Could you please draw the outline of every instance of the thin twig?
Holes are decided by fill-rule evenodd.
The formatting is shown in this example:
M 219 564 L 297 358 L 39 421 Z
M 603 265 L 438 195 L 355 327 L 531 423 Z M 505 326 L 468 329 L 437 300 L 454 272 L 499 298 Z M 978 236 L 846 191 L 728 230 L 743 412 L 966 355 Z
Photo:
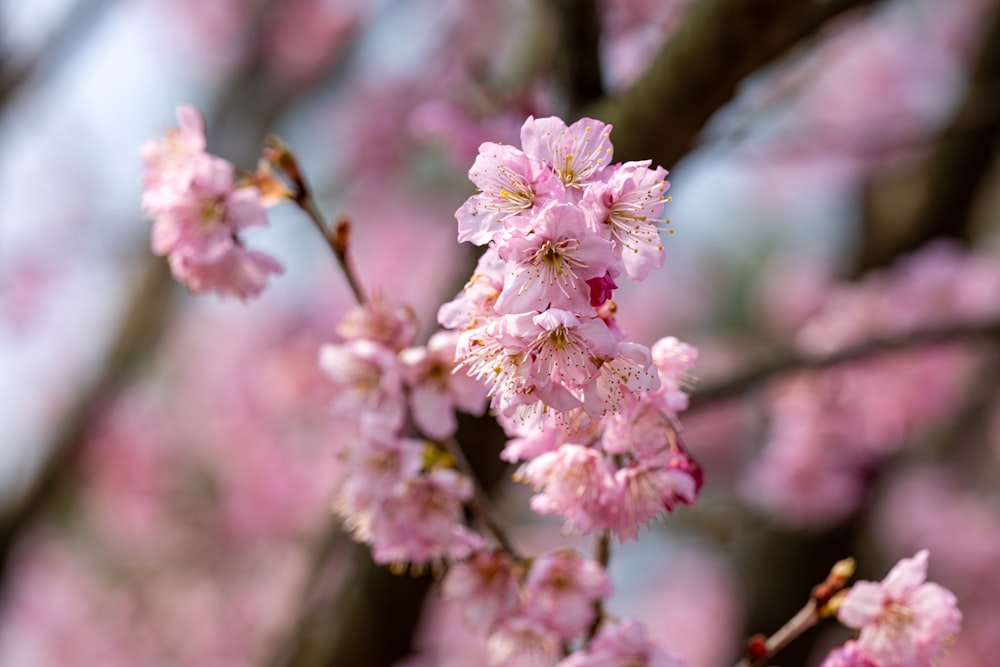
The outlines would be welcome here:
M 594 552 L 594 560 L 606 569 L 610 561 L 611 549 L 611 532 L 607 530 L 603 530 L 599 535 L 595 543 Z M 588 642 L 595 636 L 603 621 L 604 611 L 603 604 L 603 600 L 599 598 L 593 603 L 595 615 L 593 620 L 587 632 L 586 641 Z
M 473 496 L 469 503 L 470 507 L 483 523 L 504 551 L 516 560 L 521 560 L 522 558 L 498 520 L 488 495 L 483 487 L 481 482 L 474 472 L 458 441 L 453 438 L 449 438 L 442 442 L 448 453 L 453 459 L 459 470 L 469 478 L 473 485 Z
M 818 606 L 815 600 L 810 599 L 808 603 L 801 609 L 785 624 L 765 641 L 762 653 L 754 658 L 745 658 L 739 661 L 735 667 L 762 667 L 775 655 L 803 633 L 817 624 L 820 619 Z
M 881 338 L 874 338 L 826 355 L 792 355 L 771 362 L 719 383 L 696 389 L 691 398 L 691 408 L 703 407 L 717 401 L 738 396 L 777 376 L 794 371 L 825 368 L 837 364 L 860 359 L 885 352 L 916 348 L 950 341 L 980 338 L 1000 338 L 1000 320 L 982 322 L 941 325 Z

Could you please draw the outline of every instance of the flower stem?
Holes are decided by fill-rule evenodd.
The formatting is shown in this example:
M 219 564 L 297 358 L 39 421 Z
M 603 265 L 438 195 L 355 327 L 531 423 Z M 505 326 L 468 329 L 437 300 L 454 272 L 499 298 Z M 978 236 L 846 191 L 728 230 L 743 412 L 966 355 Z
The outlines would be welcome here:
M 473 485 L 473 495 L 469 502 L 470 508 L 480 519 L 489 532 L 493 535 L 500 547 L 509 555 L 516 560 L 523 560 L 498 520 L 491 502 L 458 442 L 455 438 L 448 438 L 442 443 L 460 471 L 470 479 Z

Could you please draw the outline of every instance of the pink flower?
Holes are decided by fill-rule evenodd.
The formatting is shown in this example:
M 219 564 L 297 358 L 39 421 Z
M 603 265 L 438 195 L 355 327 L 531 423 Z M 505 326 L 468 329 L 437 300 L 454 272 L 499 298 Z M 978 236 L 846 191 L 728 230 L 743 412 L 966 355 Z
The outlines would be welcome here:
M 481 414 L 485 408 L 487 399 L 486 393 L 477 381 L 461 373 L 454 373 L 456 344 L 459 333 L 439 331 L 430 338 L 426 346 L 408 348 L 401 351 L 399 357 L 403 367 L 404 377 L 410 389 L 409 395 L 411 415 L 415 423 L 425 435 L 435 439 L 442 440 L 453 435 L 457 427 L 455 410 L 459 409 L 466 413 Z
M 605 235 L 613 241 L 616 256 L 631 280 L 644 280 L 650 269 L 663 267 L 664 255 L 659 230 L 654 223 L 664 222 L 663 211 L 669 182 L 664 179 L 668 172 L 661 167 L 650 169 L 651 161 L 629 162 L 615 168 L 607 183 L 594 184 L 587 192 L 581 204 L 593 217 L 599 232 Z
M 183 252 L 173 252 L 168 257 L 168 262 L 176 279 L 185 285 L 194 293 L 215 293 L 223 297 L 232 296 L 243 301 L 259 295 L 265 287 L 270 274 L 282 274 L 283 268 L 280 263 L 268 254 L 254 250 L 232 243 L 209 262 L 200 262 Z
M 696 501 L 702 482 L 701 468 L 692 459 L 681 452 L 668 452 L 654 458 L 644 460 L 638 464 L 621 468 L 615 473 L 616 493 L 613 499 L 605 500 L 614 519 L 608 527 L 615 532 L 620 542 L 637 538 L 637 529 L 665 511 L 670 512 L 680 503 L 691 505 Z
M 677 656 L 667 652 L 650 642 L 645 629 L 639 622 L 632 619 L 628 619 L 612 625 L 605 625 L 584 650 L 571 655 L 559 663 L 557 667 L 685 667 L 685 662 Z
M 612 244 L 588 230 L 583 215 L 577 207 L 566 204 L 555 204 L 547 207 L 533 218 L 533 231 L 526 233 L 519 230 L 510 230 L 497 238 L 497 248 L 500 255 L 508 263 L 502 292 L 496 303 L 498 313 L 517 313 L 543 310 L 553 307 L 580 312 L 590 311 L 590 287 L 585 281 L 604 276 L 613 260 Z
M 469 178 L 480 190 L 479 194 L 470 197 L 456 212 L 459 242 L 469 241 L 477 245 L 485 245 L 503 228 L 501 223 L 513 217 L 525 215 L 551 201 L 561 201 L 564 197 L 563 187 L 552 171 L 539 160 L 509 146 L 487 142 L 482 144 L 477 158 L 469 172 Z
M 320 368 L 337 389 L 332 404 L 333 412 L 339 416 L 361 418 L 367 414 L 384 415 L 386 424 L 393 430 L 402 424 L 405 412 L 405 398 L 403 393 L 402 372 L 397 356 L 382 344 L 366 339 L 357 339 L 339 345 L 327 344 L 320 348 L 318 362 Z
M 612 588 L 606 572 L 597 562 L 584 559 L 572 551 L 565 550 L 540 556 L 533 564 L 525 579 L 526 598 L 522 614 L 527 617 L 536 619 L 558 633 L 565 640 L 570 640 L 583 632 L 594 619 L 594 603 L 611 595 Z
M 491 664 L 497 667 L 552 667 L 558 662 L 562 647 L 562 642 L 559 634 L 552 630 L 542 620 L 521 616 L 514 616 L 501 623 L 491 634 L 486 644 Z
M 849 640 L 843 646 L 832 651 L 825 659 L 820 667 L 880 667 L 880 665 L 875 661 L 853 640 Z
M 472 482 L 466 477 L 452 469 L 434 469 L 398 485 L 373 514 L 371 528 L 372 554 L 377 563 L 425 563 L 445 559 L 462 559 L 484 546 L 482 537 L 463 525 L 463 506 L 472 494 Z
M 337 332 L 344 340 L 365 339 L 380 343 L 392 350 L 399 350 L 412 344 L 417 333 L 417 317 L 408 305 L 386 299 L 378 293 L 374 293 L 366 303 L 353 306 L 344 316 L 337 326 Z
M 446 597 L 460 604 L 466 624 L 473 629 L 486 629 L 513 615 L 520 603 L 520 591 L 517 568 L 507 555 L 500 551 L 480 551 L 465 561 L 451 567 L 442 585 L 442 593 Z
M 140 154 L 145 168 L 142 180 L 143 188 L 147 191 L 154 190 L 178 181 L 183 182 L 190 179 L 195 156 L 203 154 L 206 147 L 205 126 L 203 117 L 194 107 L 187 105 L 179 105 L 176 110 L 179 127 L 168 130 L 162 139 L 148 142 L 141 147 Z
M 616 354 L 618 345 L 606 324 L 601 319 L 585 319 L 565 310 L 552 308 L 531 318 L 530 323 L 522 321 L 522 338 L 528 342 L 527 350 L 534 358 L 533 374 L 536 378 L 549 380 L 551 384 L 565 389 L 578 399 L 582 400 L 583 389 L 596 377 L 599 369 L 598 361 L 609 360 Z
M 937 584 L 926 582 L 928 552 L 924 549 L 911 558 L 906 558 L 897 563 L 882 582 L 859 581 L 848 592 L 838 612 L 839 621 L 850 627 L 860 629 L 857 645 L 883 667 L 932 667 L 943 654 L 945 646 L 959 631 L 962 618 L 955 596 L 951 592 Z
M 609 137 L 612 127 L 594 119 L 582 118 L 568 127 L 558 116 L 536 119 L 530 116 L 521 128 L 521 148 L 528 154 L 539 158 L 554 171 L 567 188 L 580 188 L 588 182 L 594 180 L 611 160 L 613 151 Z
M 531 508 L 541 514 L 556 514 L 564 517 L 571 526 L 579 531 L 588 532 L 602 528 L 607 522 L 606 500 L 614 488 L 614 469 L 608 459 L 598 450 L 578 444 L 564 444 L 556 450 L 542 454 L 525 465 L 518 475 L 540 492 L 531 499 Z

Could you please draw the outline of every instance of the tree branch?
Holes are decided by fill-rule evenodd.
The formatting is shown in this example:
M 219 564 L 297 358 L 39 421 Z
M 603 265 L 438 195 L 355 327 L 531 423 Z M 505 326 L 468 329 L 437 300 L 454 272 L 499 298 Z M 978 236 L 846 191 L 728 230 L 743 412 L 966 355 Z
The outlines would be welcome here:
M 874 0 L 701 0 L 690 7 L 677 34 L 668 40 L 643 77 L 629 90 L 616 97 L 603 100 L 587 110 L 586 114 L 615 125 L 614 141 L 616 158 L 622 160 L 653 159 L 654 163 L 673 165 L 692 149 L 699 134 L 712 115 L 734 97 L 738 85 L 743 79 L 781 56 L 832 18 L 858 7 L 872 4 Z
M 826 355 L 792 355 L 769 362 L 735 377 L 695 390 L 691 397 L 691 408 L 696 409 L 722 400 L 737 397 L 779 375 L 799 370 L 818 369 L 895 350 L 912 349 L 944 342 L 982 338 L 1000 338 L 1000 320 L 984 322 L 940 325 L 893 336 L 872 339 Z

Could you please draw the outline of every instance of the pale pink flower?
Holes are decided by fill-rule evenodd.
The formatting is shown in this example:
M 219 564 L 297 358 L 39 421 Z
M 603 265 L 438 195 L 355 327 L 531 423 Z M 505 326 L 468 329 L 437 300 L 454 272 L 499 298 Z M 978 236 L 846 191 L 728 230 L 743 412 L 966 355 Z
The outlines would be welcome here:
M 513 147 L 487 142 L 480 147 L 480 152 L 469 173 L 469 178 L 481 192 L 468 199 L 455 213 L 458 224 L 458 242 L 470 241 L 476 245 L 485 245 L 503 228 L 502 223 L 510 218 L 528 214 L 552 201 L 561 201 L 565 197 L 563 185 L 548 167 L 539 160 Z
M 559 635 L 541 620 L 522 616 L 514 616 L 502 622 L 490 635 L 486 643 L 491 665 L 498 667 L 553 667 L 559 660 L 562 650 L 562 641 Z
M 468 478 L 452 469 L 435 469 L 410 479 L 396 487 L 391 495 L 387 497 L 372 518 L 371 532 L 372 554 L 375 561 L 381 563 L 425 563 L 447 559 L 462 559 L 485 545 L 482 537 L 463 524 L 463 505 L 472 495 L 472 483 Z
M 596 377 L 599 370 L 598 362 L 611 359 L 617 353 L 618 345 L 606 324 L 600 319 L 585 319 L 567 311 L 553 308 L 530 318 L 530 321 L 519 320 L 521 340 L 529 341 L 526 349 L 534 358 L 533 377 L 547 379 L 546 388 L 552 385 L 563 388 L 581 401 L 584 388 Z
M 652 361 L 658 372 L 660 380 L 660 387 L 656 393 L 655 402 L 669 414 L 675 415 L 688 407 L 689 397 L 683 386 L 691 381 L 688 373 L 694 366 L 698 358 L 698 349 L 671 336 L 659 339 L 651 348 Z
M 598 420 L 592 419 L 582 408 L 563 411 L 547 410 L 539 420 L 527 422 L 516 422 L 500 419 L 501 424 L 510 438 L 500 456 L 504 460 L 512 462 L 531 460 L 545 453 L 554 451 L 564 444 L 587 442 L 595 441 L 598 436 L 600 424 Z
M 604 276 L 614 259 L 611 244 L 588 229 L 583 215 L 577 207 L 567 204 L 554 204 L 547 207 L 533 218 L 533 232 L 527 233 L 513 229 L 499 235 L 496 242 L 499 255 L 507 264 L 503 290 L 495 305 L 499 313 L 514 313 L 543 310 L 552 307 L 581 312 L 590 310 L 590 286 L 585 282 L 589 279 Z
M 521 128 L 521 142 L 524 152 L 540 159 L 553 170 L 567 188 L 580 188 L 597 178 L 606 165 L 611 161 L 613 150 L 609 137 L 612 127 L 594 119 L 583 118 L 568 126 L 558 117 L 537 118 L 529 117 Z
M 196 109 L 189 105 L 179 105 L 175 111 L 179 126 L 168 130 L 163 138 L 149 141 L 139 150 L 145 168 L 142 180 L 144 190 L 153 190 L 179 182 L 184 183 L 190 180 L 195 157 L 205 152 L 206 144 L 204 119 Z
M 408 305 L 387 299 L 376 292 L 364 303 L 353 306 L 344 316 L 337 325 L 336 331 L 344 340 L 365 339 L 380 343 L 392 350 L 399 350 L 413 344 L 417 330 L 417 317 Z
M 402 371 L 396 355 L 382 344 L 367 339 L 358 339 L 339 344 L 328 344 L 321 347 L 318 360 L 319 367 L 337 389 L 332 402 L 332 409 L 336 415 L 357 418 L 369 413 L 383 415 L 392 429 L 401 425 L 405 411 L 405 397 L 403 392 Z
M 608 496 L 615 488 L 614 469 L 610 461 L 598 450 L 578 444 L 564 444 L 556 450 L 542 454 L 525 465 L 517 475 L 540 492 L 531 498 L 531 508 L 541 514 L 556 514 L 564 517 L 569 525 L 580 532 L 590 532 L 604 527 L 608 520 L 606 504 Z
M 457 429 L 456 409 L 472 414 L 481 414 L 485 408 L 487 400 L 486 393 L 480 383 L 464 374 L 455 372 L 455 352 L 459 333 L 440 331 L 431 336 L 426 346 L 406 348 L 399 353 L 405 380 L 410 389 L 409 398 L 412 419 L 425 435 L 440 440 L 450 437 Z
M 483 253 L 480 257 L 473 275 L 456 298 L 440 307 L 438 314 L 438 322 L 442 327 L 460 330 L 484 326 L 496 318 L 495 305 L 503 287 L 505 264 L 491 245 Z
M 657 390 L 660 386 L 660 378 L 651 362 L 650 350 L 642 345 L 630 342 L 623 342 L 618 344 L 618 351 L 616 356 L 602 364 L 594 385 L 594 391 L 588 393 L 585 405 L 589 412 L 598 416 L 608 413 L 615 414 L 622 412 L 624 403 L 637 401 L 636 396 Z
M 373 539 L 373 525 L 387 500 L 400 488 L 421 474 L 426 446 L 423 441 L 407 438 L 387 437 L 361 440 L 344 450 L 340 458 L 340 483 L 332 504 L 333 511 L 344 520 L 346 527 L 357 541 L 368 542 Z
M 611 583 L 603 567 L 595 561 L 583 559 L 578 553 L 567 550 L 544 555 L 535 560 L 525 579 L 526 596 L 522 614 L 527 617 L 536 619 L 558 633 L 565 640 L 569 640 L 581 634 L 593 621 L 595 612 L 594 603 L 609 596 L 612 591 Z
M 843 646 L 833 650 L 824 660 L 820 667 L 882 667 L 870 656 L 853 640 L 849 640 Z
M 613 240 L 616 257 L 630 280 L 644 280 L 651 269 L 663 267 L 664 255 L 659 229 L 655 224 L 665 222 L 663 211 L 669 182 L 664 179 L 668 172 L 661 167 L 650 169 L 650 160 L 639 162 L 629 162 L 616 167 L 606 183 L 595 183 L 586 193 L 580 205 L 592 216 L 598 232 Z
M 466 330 L 460 337 L 456 348 L 457 372 L 463 372 L 488 386 L 487 396 L 491 399 L 490 405 L 493 410 L 506 413 L 519 404 L 536 402 L 535 384 L 531 374 L 531 359 L 526 346 L 518 336 L 508 333 L 511 328 L 518 330 L 524 326 L 512 326 L 512 321 L 530 316 L 507 316 L 492 322 L 487 326 Z
M 520 592 L 518 568 L 505 553 L 498 551 L 480 551 L 464 561 L 452 566 L 442 584 L 442 595 L 459 604 L 465 621 L 469 627 L 475 630 L 481 630 L 493 627 L 499 622 L 513 615 L 520 605 Z
M 572 654 L 559 663 L 557 667 L 685 667 L 685 661 L 675 655 L 664 650 L 650 641 L 644 626 L 634 619 L 627 619 L 618 623 L 603 626 L 597 634 L 584 650 Z
M 683 452 L 666 452 L 657 457 L 643 460 L 639 463 L 621 468 L 615 474 L 615 492 L 605 499 L 609 517 L 613 517 L 608 526 L 622 542 L 637 538 L 638 528 L 664 512 L 670 512 L 680 503 L 692 505 L 696 502 L 702 482 L 702 472 L 697 463 Z
M 860 630 L 857 645 L 875 659 L 881 667 L 932 667 L 942 655 L 947 644 L 954 639 L 960 628 L 962 615 L 957 606 L 957 600 L 951 592 L 937 584 L 926 581 L 929 553 L 925 549 L 912 558 L 905 558 L 897 563 L 882 582 L 859 581 L 849 590 L 838 611 L 838 619 L 846 625 Z
M 175 252 L 168 255 L 168 262 L 176 279 L 185 285 L 194 293 L 215 293 L 222 297 L 233 296 L 243 301 L 259 295 L 266 286 L 268 278 L 273 274 L 280 274 L 284 271 L 282 265 L 270 255 L 234 243 L 207 262 L 200 262 L 184 252 Z
M 145 192 L 143 198 L 143 209 L 153 217 L 152 246 L 154 253 L 161 255 L 182 251 L 193 259 L 202 262 L 209 262 L 231 246 L 235 232 L 247 227 L 266 225 L 266 217 L 257 189 L 252 187 L 234 188 L 234 166 L 230 163 L 207 153 L 194 158 L 190 180 L 186 183 Z

